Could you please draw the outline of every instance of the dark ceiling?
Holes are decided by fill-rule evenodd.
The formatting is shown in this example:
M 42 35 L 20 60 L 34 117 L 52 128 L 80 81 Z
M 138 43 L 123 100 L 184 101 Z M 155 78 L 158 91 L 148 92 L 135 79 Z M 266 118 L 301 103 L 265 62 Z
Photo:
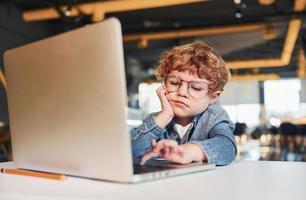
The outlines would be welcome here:
M 266 6 L 259 4 L 257 0 L 240 0 L 241 4 L 235 4 L 233 0 L 211 0 L 197 3 L 193 3 L 167 7 L 132 11 L 116 13 L 110 13 L 106 16 L 115 16 L 119 18 L 123 25 L 124 33 L 130 33 L 152 31 L 170 30 L 180 28 L 189 28 L 215 26 L 227 25 L 244 23 L 263 22 L 268 20 L 275 20 L 272 18 L 289 17 L 294 14 L 293 7 L 294 0 L 276 0 L 273 4 Z M 102 1 L 84 0 L 2 0 L 1 2 L 15 5 L 23 10 L 30 10 L 48 7 L 55 7 L 61 5 L 77 5 L 78 3 L 99 2 Z M 240 18 L 235 17 L 235 12 L 239 11 L 243 16 Z
M 273 25 L 277 31 L 277 37 L 267 40 L 262 38 L 262 33 L 255 32 L 228 34 L 198 37 L 178 38 L 164 40 L 150 41 L 148 47 L 144 48 L 139 48 L 136 42 L 126 42 L 124 46 L 127 63 L 128 67 L 131 63 L 140 65 L 142 70 L 148 71 L 150 74 L 150 69 L 154 68 L 162 52 L 176 45 L 196 40 L 203 40 L 215 47 L 222 55 L 226 61 L 272 58 L 280 57 L 284 43 L 288 25 L 288 21 L 293 18 L 305 19 L 305 11 L 295 12 L 293 8 L 295 0 L 275 0 L 271 5 L 261 5 L 258 0 L 211 0 L 197 3 L 193 3 L 159 8 L 129 11 L 125 12 L 107 13 L 106 18 L 115 16 L 121 21 L 124 34 L 145 33 L 186 30 L 198 28 L 207 28 L 258 23 L 268 23 Z M 96 2 L 97 1 L 78 0 L 1 0 L 0 5 L 6 7 L 8 11 L 14 9 L 21 10 L 19 12 L 48 7 L 58 7 L 61 5 L 67 5 L 72 7 L 80 3 Z M 290 63 L 284 67 L 263 67 L 256 70 L 256 72 L 261 74 L 273 72 L 278 74 L 283 77 L 292 77 L 296 76 L 296 57 L 298 50 L 305 46 L 305 39 L 306 23 L 304 22 L 300 31 Z M 46 35 L 47 36 L 53 35 L 91 23 L 90 16 L 80 14 L 78 17 L 66 17 L 63 13 L 60 19 L 44 21 L 50 26 Z M 233 72 L 236 74 L 242 74 L 253 73 L 253 69 L 240 69 Z M 34 24 L 40 22 L 27 22 L 27 24 Z M 40 36 L 31 40 L 41 39 Z M 13 30 L 18 33 L 18 28 Z
M 288 27 L 289 20 L 297 18 L 302 20 L 302 26 L 299 30 L 298 38 L 294 42 L 294 49 L 289 64 L 282 66 L 267 67 L 267 66 L 231 70 L 233 75 L 256 74 L 266 75 L 273 72 L 281 77 L 297 77 L 297 55 L 300 49 L 305 48 L 306 42 L 305 4 L 302 10 L 297 12 L 294 8 L 294 3 L 298 1 L 304 4 L 306 0 L 269 0 L 275 3 L 263 5 L 258 2 L 266 0 L 212 0 L 200 2 L 160 8 L 137 10 L 122 12 L 106 13 L 106 18 L 114 16 L 121 21 L 124 35 L 139 33 L 154 33 L 195 29 L 206 29 L 233 26 L 242 26 L 248 24 L 264 23 L 273 26 L 277 34 L 269 39 L 263 37 L 262 31 L 239 32 L 231 34 L 220 34 L 192 37 L 164 39 L 149 41 L 147 48 L 140 48 L 137 42 L 125 42 L 124 45 L 127 76 L 128 90 L 132 94 L 137 92 L 138 82 L 153 78 L 154 69 L 162 52 L 175 46 L 196 40 L 202 40 L 210 44 L 218 50 L 227 62 L 239 60 L 241 61 L 279 58 L 282 54 Z M 64 12 L 59 12 L 61 16 L 59 19 L 30 22 L 25 22 L 22 18 L 22 12 L 48 7 L 59 8 L 62 4 L 71 7 L 84 3 L 99 2 L 84 0 L 0 0 L 0 54 L 9 49 L 83 26 L 91 23 L 91 16 L 81 13 L 76 17 L 67 17 Z M 6 105 L 2 100 L 6 100 L 4 89 L 0 86 L 0 118 L 4 123 L 8 121 Z M 3 67 L 3 59 L 0 55 L 0 68 Z

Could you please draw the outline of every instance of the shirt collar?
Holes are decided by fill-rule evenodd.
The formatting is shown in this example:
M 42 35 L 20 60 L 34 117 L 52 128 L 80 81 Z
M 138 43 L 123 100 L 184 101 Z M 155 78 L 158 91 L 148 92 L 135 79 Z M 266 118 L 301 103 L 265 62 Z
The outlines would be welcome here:
M 203 113 L 203 112 L 199 114 L 194 116 L 191 123 L 191 127 L 197 124 L 198 121 L 200 117 Z M 172 121 L 167 125 L 166 129 L 170 129 L 168 128 L 173 129 L 174 128 L 175 122 L 173 118 Z

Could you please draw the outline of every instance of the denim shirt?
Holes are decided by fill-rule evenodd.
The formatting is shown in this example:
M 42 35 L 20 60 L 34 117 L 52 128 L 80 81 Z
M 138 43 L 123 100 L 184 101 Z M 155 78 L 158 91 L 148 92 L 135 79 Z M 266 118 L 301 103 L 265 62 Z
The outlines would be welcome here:
M 179 144 L 190 143 L 198 145 L 206 155 L 208 163 L 213 163 L 217 165 L 226 165 L 232 162 L 235 158 L 237 151 L 235 139 L 233 133 L 235 127 L 233 123 L 229 118 L 225 110 L 218 104 L 215 103 L 208 106 L 206 110 L 193 118 L 192 123 L 187 132 L 182 139 L 178 135 L 174 127 L 174 121 L 172 120 L 164 129 L 158 126 L 155 120 L 155 116 L 159 113 L 153 113 L 149 115 L 144 119 L 142 124 L 135 128 L 131 129 L 130 134 L 131 134 L 133 158 L 134 162 L 138 163 L 141 157 L 152 148 L 151 143 L 152 139 L 158 140 L 165 139 L 169 139 L 176 140 Z

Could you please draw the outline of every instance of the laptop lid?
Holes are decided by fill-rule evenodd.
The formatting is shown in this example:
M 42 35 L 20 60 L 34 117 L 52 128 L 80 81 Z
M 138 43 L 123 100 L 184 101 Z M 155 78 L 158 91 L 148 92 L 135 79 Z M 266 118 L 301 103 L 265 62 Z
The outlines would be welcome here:
M 129 181 L 133 173 L 130 139 L 125 117 L 126 93 L 121 27 L 118 19 L 112 18 L 99 23 L 81 28 L 5 52 L 4 59 L 8 88 L 8 102 L 13 153 L 13 159 L 17 167 L 21 168 L 44 171 L 117 181 Z

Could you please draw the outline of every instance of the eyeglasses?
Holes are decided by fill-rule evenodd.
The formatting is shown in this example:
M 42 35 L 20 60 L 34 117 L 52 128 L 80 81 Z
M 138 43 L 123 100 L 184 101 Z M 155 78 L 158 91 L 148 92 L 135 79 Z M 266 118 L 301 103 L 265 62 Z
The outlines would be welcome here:
M 177 77 L 173 76 L 168 76 L 164 78 L 162 82 L 164 89 L 165 89 L 169 92 L 173 92 L 175 91 L 181 86 L 182 82 L 187 82 L 188 84 L 188 92 L 190 95 L 191 96 L 195 98 L 203 98 L 206 96 L 207 96 L 209 90 L 209 86 L 206 82 L 202 81 L 185 81 Z

